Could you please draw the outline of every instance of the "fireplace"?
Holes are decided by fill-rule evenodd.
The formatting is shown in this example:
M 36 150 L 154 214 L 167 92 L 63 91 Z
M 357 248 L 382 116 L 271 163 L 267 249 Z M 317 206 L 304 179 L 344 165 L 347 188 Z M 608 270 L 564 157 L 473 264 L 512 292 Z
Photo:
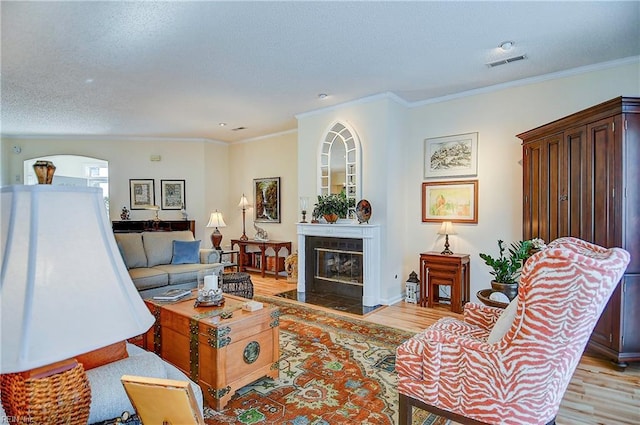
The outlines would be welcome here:
M 298 224 L 298 283 L 297 292 L 302 293 L 327 293 L 341 296 L 362 299 L 362 305 L 371 307 L 380 305 L 380 229 L 378 225 L 360 224 Z
M 362 298 L 364 277 L 363 272 L 363 262 L 362 239 L 326 237 L 307 236 L 306 240 L 305 257 L 310 261 L 306 261 L 305 282 L 305 292 L 325 294 L 332 294 L 354 298 Z

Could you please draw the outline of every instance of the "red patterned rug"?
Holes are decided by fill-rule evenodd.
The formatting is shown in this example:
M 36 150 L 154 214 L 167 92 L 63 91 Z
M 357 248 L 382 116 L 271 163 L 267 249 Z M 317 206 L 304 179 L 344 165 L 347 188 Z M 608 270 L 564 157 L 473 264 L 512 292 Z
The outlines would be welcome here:
M 335 424 L 396 424 L 398 412 L 395 365 L 395 347 L 414 334 L 408 332 L 320 311 L 274 298 L 265 298 L 261 300 L 280 306 L 280 375 L 278 380 L 264 378 L 239 390 L 224 409 L 219 412 L 205 408 L 206 424 L 314 425 Z M 438 425 L 447 423 L 444 419 L 422 412 L 415 412 L 413 425 Z

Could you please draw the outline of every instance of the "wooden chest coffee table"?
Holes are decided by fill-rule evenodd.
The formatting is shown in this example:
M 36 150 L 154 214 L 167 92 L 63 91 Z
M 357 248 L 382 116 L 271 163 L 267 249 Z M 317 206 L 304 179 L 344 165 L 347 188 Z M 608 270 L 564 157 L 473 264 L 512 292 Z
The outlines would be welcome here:
M 145 302 L 157 321 L 143 338 L 142 344 L 145 349 L 152 351 L 181 370 L 199 384 L 203 391 L 205 403 L 216 410 L 222 409 L 238 389 L 264 376 L 278 378 L 279 340 L 279 309 L 266 303 L 261 310 L 250 312 L 242 310 L 242 305 L 247 299 L 225 294 L 225 305 L 221 307 L 194 307 L 194 297 L 172 303 L 165 303 L 149 299 Z

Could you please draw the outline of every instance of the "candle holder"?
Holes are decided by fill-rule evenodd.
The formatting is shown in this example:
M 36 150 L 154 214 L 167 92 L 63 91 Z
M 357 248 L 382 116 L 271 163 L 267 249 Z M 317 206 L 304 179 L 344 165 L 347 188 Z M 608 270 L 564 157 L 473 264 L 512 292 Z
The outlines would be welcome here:
M 218 285 L 218 274 L 215 273 L 214 269 L 206 269 L 198 272 L 198 280 L 197 297 L 194 304 L 194 307 L 216 306 L 223 306 L 225 301 L 221 290 Z
M 300 223 L 307 223 L 306 218 L 308 203 L 308 198 L 306 197 L 300 197 L 300 207 L 301 209 L 302 219 Z
M 214 289 L 216 290 L 202 291 L 198 290 L 198 295 L 194 303 L 194 307 L 219 306 L 224 305 L 225 301 L 221 289 Z

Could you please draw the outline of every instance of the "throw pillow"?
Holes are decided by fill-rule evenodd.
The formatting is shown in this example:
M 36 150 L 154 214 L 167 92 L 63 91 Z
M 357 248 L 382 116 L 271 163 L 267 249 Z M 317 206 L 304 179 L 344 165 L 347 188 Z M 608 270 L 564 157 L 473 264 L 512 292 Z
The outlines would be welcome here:
M 199 263 L 200 240 L 192 241 L 185 241 L 173 240 L 173 254 L 171 264 L 190 264 Z
M 78 362 L 82 364 L 85 370 L 89 370 L 115 361 L 123 359 L 128 357 L 128 354 L 125 341 L 121 341 L 80 355 L 75 357 Z
M 507 333 L 516 317 L 517 309 L 517 297 L 510 302 L 496 322 L 489 335 L 486 341 L 491 344 L 495 343 L 502 339 L 506 333 Z

